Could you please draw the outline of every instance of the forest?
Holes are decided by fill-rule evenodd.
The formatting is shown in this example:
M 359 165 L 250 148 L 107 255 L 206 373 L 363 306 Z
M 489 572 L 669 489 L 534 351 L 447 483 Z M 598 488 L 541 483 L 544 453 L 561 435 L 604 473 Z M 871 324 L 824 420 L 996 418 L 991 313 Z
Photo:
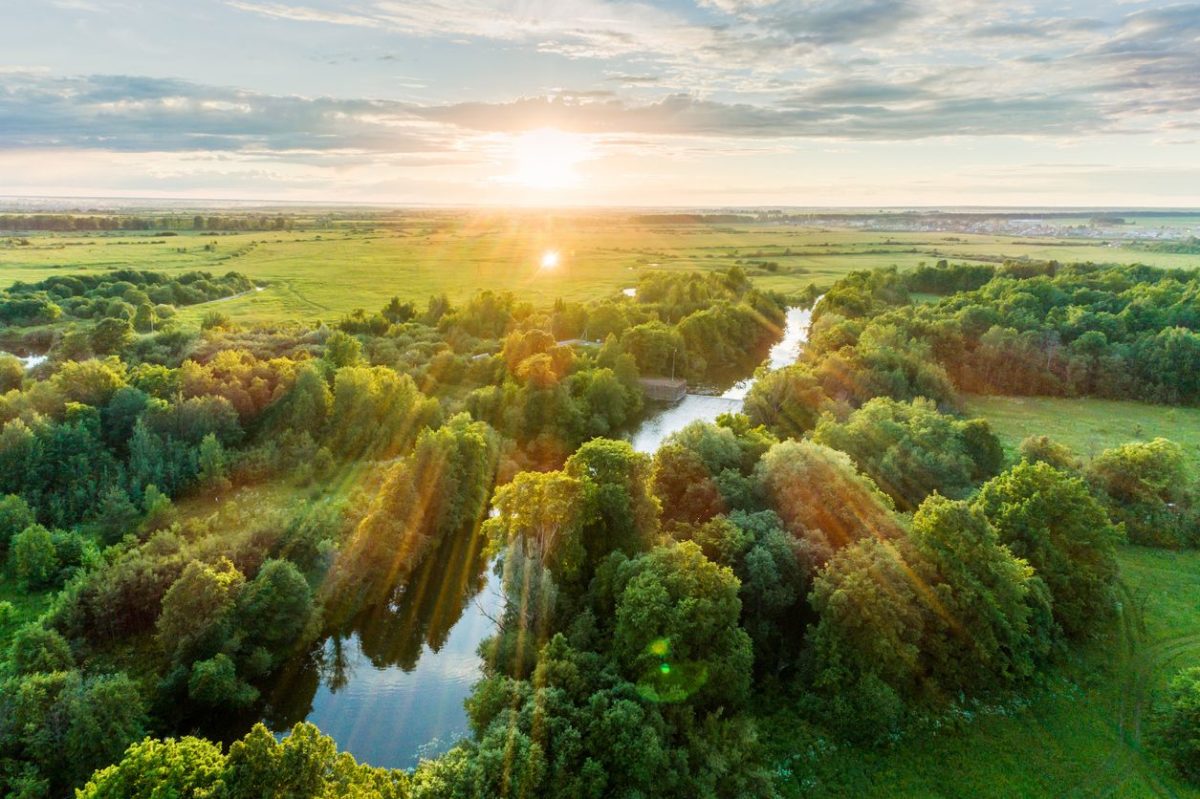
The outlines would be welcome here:
M 180 323 L 177 309 L 254 290 L 250 278 L 125 270 L 13 284 L 0 302 L 4 339 L 42 347 L 48 359 L 30 368 L 11 355 L 0 359 L 0 555 L 5 565 L 0 630 L 9 641 L 0 670 L 0 786 L 7 797 L 169 797 L 766 797 L 800 795 L 772 747 L 763 703 L 786 705 L 829 744 L 884 749 L 925 726 L 1033 692 L 1081 649 L 1103 639 L 1123 617 L 1118 550 L 1128 542 L 1174 552 L 1200 544 L 1199 490 L 1184 447 L 1165 438 L 1125 443 L 1088 458 L 1044 434 L 1007 449 L 986 420 L 965 414 L 966 394 L 1110 398 L 1192 407 L 1200 402 L 1200 273 L 1045 261 L 855 271 L 828 287 L 813 309 L 809 340 L 795 364 L 759 373 L 740 411 L 685 426 L 647 455 L 623 438 L 646 409 L 638 379 L 672 374 L 717 385 L 752 368 L 781 333 L 787 307 L 816 300 L 759 289 L 743 269 L 638 272 L 634 293 L 539 307 L 508 292 L 483 291 L 460 303 L 435 295 L 422 306 L 399 298 L 325 324 L 240 325 L 210 309 L 198 329 Z M 277 737 L 257 721 L 283 664 L 351 617 L 394 604 L 423 563 L 462 546 L 493 562 L 505 600 L 494 634 L 479 648 L 485 671 L 466 702 L 471 735 L 410 770 L 359 764 L 310 723 Z M 1183 779 L 1200 781 L 1200 672 L 1182 670 L 1150 720 L 1161 759 Z M 299 486 L 308 496 L 251 525 L 223 527 L 216 516 L 181 512 L 198 498 L 217 504 L 244 486 Z

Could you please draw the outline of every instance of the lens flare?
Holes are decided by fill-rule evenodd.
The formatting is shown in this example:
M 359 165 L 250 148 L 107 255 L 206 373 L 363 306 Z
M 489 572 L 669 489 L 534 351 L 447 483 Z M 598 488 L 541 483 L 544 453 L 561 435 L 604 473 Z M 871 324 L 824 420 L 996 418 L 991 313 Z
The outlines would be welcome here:
M 560 253 L 556 250 L 548 250 L 542 254 L 540 263 L 542 268 L 548 270 L 557 268 L 561 262 Z

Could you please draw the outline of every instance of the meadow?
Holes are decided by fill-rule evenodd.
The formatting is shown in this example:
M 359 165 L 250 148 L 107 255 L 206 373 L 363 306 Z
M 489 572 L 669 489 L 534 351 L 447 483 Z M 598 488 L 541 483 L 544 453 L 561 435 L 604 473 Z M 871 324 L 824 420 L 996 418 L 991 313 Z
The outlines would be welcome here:
M 1122 602 L 1120 622 L 1107 637 L 1074 654 L 1024 701 L 975 708 L 956 718 L 938 718 L 924 729 L 916 729 L 887 750 L 839 746 L 817 737 L 785 709 L 762 715 L 766 743 L 795 778 L 785 783 L 787 796 L 926 797 L 1197 797 L 1200 791 L 1176 779 L 1156 757 L 1149 732 L 1150 718 L 1158 694 L 1178 669 L 1200 663 L 1200 636 L 1197 632 L 1197 611 L 1200 606 L 1200 552 L 1172 552 L 1128 546 L 1119 551 Z
M 394 295 L 422 306 L 429 297 L 445 293 L 454 302 L 484 289 L 510 292 L 541 307 L 557 299 L 588 300 L 615 294 L 635 284 L 639 270 L 715 270 L 741 263 L 759 286 L 792 295 L 814 285 L 825 288 L 850 271 L 892 265 L 907 268 L 940 260 L 995 263 L 1007 259 L 1112 262 L 1137 261 L 1171 268 L 1194 264 L 1195 256 L 1139 251 L 1088 240 L 1025 238 L 939 233 L 894 233 L 776 224 L 644 224 L 621 214 L 582 215 L 526 214 L 493 215 L 449 213 L 402 217 L 395 222 L 359 221 L 306 230 L 217 234 L 184 232 L 169 237 L 148 233 L 41 234 L 0 240 L 0 282 L 41 280 L 56 274 L 134 268 L 174 272 L 200 269 L 220 274 L 234 269 L 265 285 L 261 292 L 220 302 L 220 310 L 238 322 L 333 321 L 358 307 L 374 311 Z M 184 322 L 197 322 L 210 308 L 196 306 L 182 312 Z M 561 254 L 558 268 L 542 269 L 541 258 L 548 250 Z
M 1049 435 L 1070 448 L 1086 461 L 1106 449 L 1133 441 L 1148 441 L 1158 437 L 1169 438 L 1182 446 L 1194 472 L 1200 469 L 1200 408 L 1170 407 L 1127 401 L 972 395 L 965 398 L 968 415 L 986 417 L 1010 452 L 1014 452 L 1022 440 L 1031 435 Z

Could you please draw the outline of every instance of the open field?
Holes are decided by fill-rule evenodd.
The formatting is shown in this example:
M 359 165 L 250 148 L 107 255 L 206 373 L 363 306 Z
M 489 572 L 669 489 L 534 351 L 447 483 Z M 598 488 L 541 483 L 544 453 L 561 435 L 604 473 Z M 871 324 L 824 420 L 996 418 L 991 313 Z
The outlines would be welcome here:
M 1026 436 L 1045 434 L 1069 446 L 1081 457 L 1091 458 L 1108 448 L 1132 441 L 1148 441 L 1160 436 L 1176 441 L 1183 447 L 1194 472 L 1200 471 L 1200 409 L 1153 405 L 1139 402 L 1035 397 L 969 396 L 966 403 L 967 415 L 984 417 L 990 422 L 1006 447 L 1013 451 Z
M 940 730 L 914 732 L 887 751 L 833 747 L 811 735 L 803 724 L 784 710 L 762 718 L 763 736 L 779 762 L 795 774 L 786 796 L 927 797 L 1197 797 L 1200 792 L 1180 782 L 1160 764 L 1149 749 L 1148 723 L 1154 696 L 1178 669 L 1200 664 L 1200 635 L 1196 612 L 1200 602 L 1200 552 L 1164 552 L 1126 546 L 1119 554 L 1122 577 L 1122 617 L 1109 638 L 1070 658 L 1028 701 L 983 712 L 967 723 L 944 722 Z
M 741 262 L 762 287 L 791 293 L 813 284 L 827 286 L 849 271 L 893 264 L 905 268 L 937 260 L 994 262 L 1008 258 L 1056 259 L 1061 261 L 1144 262 L 1169 267 L 1195 266 L 1200 257 L 1136 251 L 1099 242 L 931 233 L 891 233 L 764 224 L 727 226 L 709 224 L 645 225 L 617 216 L 564 217 L 533 215 L 448 215 L 415 218 L 394 225 L 335 227 L 326 230 L 221 234 L 184 233 L 163 238 L 152 233 L 39 234 L 28 237 L 28 244 L 13 244 L 17 239 L 0 240 L 0 286 L 16 280 L 34 281 L 66 271 L 83 272 L 130 267 L 170 272 L 202 269 L 220 273 L 234 269 L 269 285 L 260 293 L 223 302 L 221 310 L 240 322 L 333 319 L 359 307 L 375 310 L 393 295 L 420 303 L 441 292 L 458 301 L 484 288 L 511 292 L 540 306 L 557 299 L 585 300 L 617 292 L 633 284 L 640 269 L 715 269 Z M 540 255 L 549 249 L 562 253 L 562 266 L 552 271 L 539 269 Z M 195 321 L 209 308 L 191 308 L 183 319 Z M 779 271 L 769 272 L 753 262 L 773 262 Z

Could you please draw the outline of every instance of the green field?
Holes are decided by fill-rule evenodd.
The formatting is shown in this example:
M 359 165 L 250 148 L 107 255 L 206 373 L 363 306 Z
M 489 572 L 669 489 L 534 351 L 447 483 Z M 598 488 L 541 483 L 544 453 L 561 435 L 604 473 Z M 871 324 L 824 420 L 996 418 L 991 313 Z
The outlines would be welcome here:
M 220 234 L 185 233 L 167 237 L 146 233 L 43 234 L 0 240 L 0 285 L 16 280 L 37 281 L 56 274 L 126 268 L 154 269 L 168 272 L 202 269 L 220 273 L 234 269 L 267 284 L 262 292 L 221 302 L 221 310 L 239 322 L 335 319 L 356 308 L 377 309 L 392 295 L 423 304 L 428 297 L 443 293 L 458 301 L 484 288 L 511 292 L 542 307 L 557 298 L 586 301 L 632 287 L 642 269 L 718 269 L 741 262 L 761 287 L 794 293 L 812 284 L 827 286 L 849 271 L 896 264 L 903 269 L 939 259 L 994 262 L 1008 258 L 1111 262 L 1140 261 L 1168 267 L 1195 266 L 1196 256 L 1139 252 L 1098 242 L 924 233 L 890 233 L 783 225 L 646 225 L 632 222 L 622 215 L 466 215 L 446 212 L 381 224 L 342 225 L 321 230 Z M 548 250 L 560 251 L 563 263 L 555 270 L 540 269 L 541 254 Z M 184 320 L 196 321 L 208 308 L 194 307 L 184 312 Z M 754 266 L 755 260 L 778 264 L 776 273 Z
M 1128 546 L 1119 551 L 1121 574 L 1121 617 L 1108 636 L 1071 655 L 1028 699 L 977 711 L 969 718 L 942 719 L 911 733 L 887 750 L 839 746 L 822 739 L 788 710 L 766 712 L 761 718 L 765 740 L 781 769 L 792 773 L 788 796 L 925 797 L 1198 797 L 1200 791 L 1179 781 L 1153 752 L 1150 729 L 1155 699 L 1178 669 L 1200 664 L 1200 552 L 1176 552 Z M 1087 458 L 1118 444 L 1164 436 L 1183 444 L 1194 468 L 1200 467 L 1200 409 L 1098 400 L 973 396 L 966 399 L 967 414 L 988 419 L 1010 452 L 1028 435 L 1049 434 Z
M 764 736 L 775 755 L 796 775 L 789 796 L 921 797 L 1200 797 L 1200 793 L 1172 776 L 1149 749 L 1148 726 L 1155 695 L 1178 669 L 1200 664 L 1200 627 L 1196 623 L 1200 602 L 1200 552 L 1182 553 L 1127 547 L 1119 553 L 1122 577 L 1122 618 L 1110 637 L 1073 656 L 1028 702 L 994 708 L 960 724 L 945 720 L 939 730 L 914 732 L 887 751 L 835 747 L 814 738 L 785 710 L 763 717 Z
M 1090 459 L 1105 449 L 1133 441 L 1148 441 L 1160 436 L 1173 440 L 1183 447 L 1194 471 L 1200 470 L 1200 409 L 1152 405 L 1139 402 L 1035 397 L 969 396 L 966 403 L 967 415 L 984 417 L 990 422 L 1006 447 L 1013 451 L 1026 436 L 1045 434 L 1069 446 L 1081 457 Z

